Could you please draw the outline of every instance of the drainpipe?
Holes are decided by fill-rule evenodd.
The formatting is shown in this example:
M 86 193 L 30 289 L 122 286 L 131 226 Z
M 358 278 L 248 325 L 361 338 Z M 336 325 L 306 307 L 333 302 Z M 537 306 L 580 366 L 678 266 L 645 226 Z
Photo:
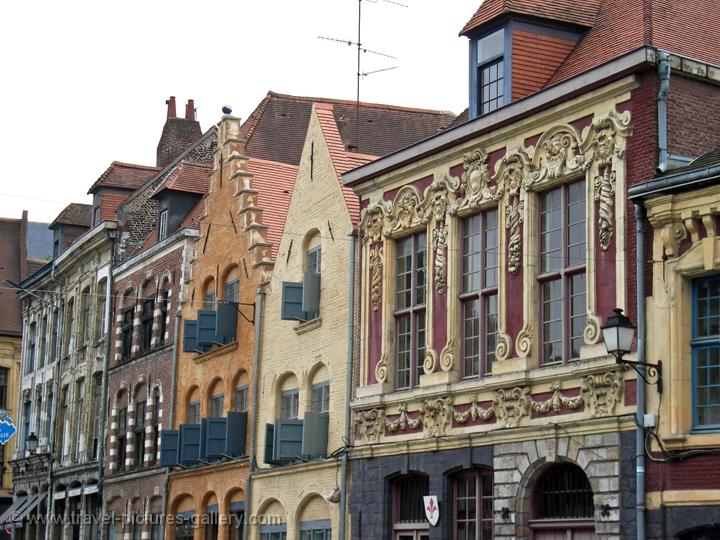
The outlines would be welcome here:
M 353 358 L 354 314 L 356 247 L 357 232 L 354 230 L 347 234 L 350 238 L 349 271 L 348 300 L 347 352 L 346 365 L 345 419 L 345 438 L 344 445 L 350 440 L 351 426 L 351 418 L 350 403 L 352 395 Z M 347 482 L 349 463 L 348 448 L 342 453 L 339 531 L 339 540 L 345 540 L 346 536 L 347 494 Z
M 644 378 L 645 368 L 642 364 L 639 368 L 641 376 L 637 378 L 636 435 L 636 514 L 637 540 L 645 540 L 645 435 L 644 426 L 645 404 L 645 389 Z M 645 208 L 642 203 L 635 203 L 636 233 L 636 294 L 637 316 L 637 360 L 640 364 L 645 361 L 645 343 L 646 335 L 645 312 L 645 291 L 644 282 L 645 278 L 644 263 L 644 234 Z
M 179 353 L 179 338 L 182 319 L 182 312 L 179 308 L 175 315 L 175 327 L 173 339 L 173 361 L 171 371 L 171 381 L 169 393 L 170 398 L 168 402 L 170 405 L 168 415 L 168 425 L 167 429 L 172 430 L 174 423 L 174 399 L 177 380 L 177 368 Z M 163 498 L 164 498 L 163 507 L 168 508 L 169 481 L 170 469 L 168 466 L 165 471 Z
M 259 369 L 261 349 L 262 326 L 263 316 L 263 308 L 265 293 L 265 288 L 262 286 L 258 288 L 256 303 L 257 307 L 255 322 L 255 347 L 253 363 L 252 388 L 252 412 L 250 418 L 250 451 L 248 465 L 248 473 L 246 482 L 245 499 L 245 513 L 243 523 L 243 538 L 247 539 L 249 530 L 249 518 L 251 506 L 252 488 L 252 474 L 255 468 L 256 455 L 255 448 L 258 397 L 259 375 Z
M 102 485 L 104 477 L 105 437 L 105 427 L 108 410 L 107 404 L 108 396 L 108 378 L 109 360 L 113 336 L 111 330 L 113 327 L 111 319 L 113 311 L 113 300 L 112 296 L 113 280 L 114 248 L 117 233 L 114 231 L 109 232 L 110 244 L 110 257 L 108 275 L 106 282 L 105 329 L 104 330 L 105 337 L 101 395 L 101 408 L 99 432 L 98 473 L 98 498 L 102 502 Z M 102 526 L 98 537 L 103 538 L 104 534 Z
M 660 86 L 657 99 L 658 131 L 658 139 L 659 161 L 656 171 L 661 174 L 667 170 L 668 166 L 667 118 L 667 94 L 670 84 L 671 67 L 669 61 L 669 54 L 664 52 L 658 52 L 659 59 L 658 66 L 658 74 L 660 82 Z

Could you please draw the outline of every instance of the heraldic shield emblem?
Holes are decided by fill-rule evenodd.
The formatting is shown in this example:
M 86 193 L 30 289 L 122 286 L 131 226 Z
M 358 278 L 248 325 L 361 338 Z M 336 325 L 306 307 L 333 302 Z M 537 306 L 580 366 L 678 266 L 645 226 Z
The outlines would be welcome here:
M 439 519 L 439 509 L 437 496 L 424 496 L 424 503 L 426 516 L 429 522 L 432 526 L 436 525 Z

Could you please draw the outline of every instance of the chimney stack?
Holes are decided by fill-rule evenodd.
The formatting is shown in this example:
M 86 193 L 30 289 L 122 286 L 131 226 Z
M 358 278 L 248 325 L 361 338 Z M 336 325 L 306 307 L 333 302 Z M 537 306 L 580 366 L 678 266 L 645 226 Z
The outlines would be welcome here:
M 175 96 L 171 96 L 168 101 L 167 99 L 166 102 L 167 106 L 167 118 L 175 118 L 177 117 L 176 108 L 176 100 Z
M 187 102 L 186 106 L 185 117 L 186 120 L 192 120 L 192 121 L 196 120 L 194 104 L 194 100 L 190 98 Z

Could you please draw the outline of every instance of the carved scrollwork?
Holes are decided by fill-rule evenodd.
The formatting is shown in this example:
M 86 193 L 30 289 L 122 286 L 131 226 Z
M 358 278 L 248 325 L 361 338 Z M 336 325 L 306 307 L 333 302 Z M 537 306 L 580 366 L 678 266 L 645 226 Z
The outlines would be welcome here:
M 545 414 L 551 411 L 558 412 L 563 408 L 567 408 L 573 410 L 579 408 L 584 402 L 582 395 L 571 397 L 564 396 L 561 391 L 561 385 L 558 380 L 551 385 L 550 390 L 553 392 L 551 397 L 544 401 L 540 402 L 531 400 L 531 410 L 537 413 Z
M 498 188 L 498 194 L 496 199 L 505 192 L 512 196 L 519 195 L 520 189 L 526 189 L 531 182 L 532 178 L 532 164 L 527 152 L 523 149 L 516 149 L 507 153 L 498 163 L 495 177 Z
M 424 433 L 426 437 L 433 437 L 445 435 L 448 429 L 452 426 L 453 411 L 452 400 L 448 397 L 443 398 L 429 399 L 423 401 L 421 416 L 424 429 Z
M 456 342 L 455 337 L 450 337 L 450 338 L 441 352 L 440 357 L 440 366 L 443 371 L 446 372 L 451 370 L 454 364 L 456 351 Z
M 508 335 L 501 331 L 499 331 L 497 339 L 497 343 L 495 353 L 495 360 L 502 361 L 507 359 L 510 353 L 510 349 L 511 345 L 510 338 Z
M 436 353 L 432 348 L 426 347 L 426 352 L 425 357 L 423 363 L 423 372 L 426 374 L 430 374 L 434 372 L 436 368 L 437 364 L 437 357 Z
M 490 187 L 491 174 L 487 162 L 487 156 L 483 150 L 479 148 L 464 154 L 463 163 L 464 170 L 461 177 L 460 188 L 466 196 L 460 206 L 470 208 L 475 207 L 484 200 L 491 200 L 496 198 L 497 186 Z
M 374 244 L 382 241 L 384 233 L 388 225 L 389 215 L 390 210 L 387 203 L 383 201 L 379 201 L 369 207 L 364 209 L 361 214 L 360 228 L 364 233 L 363 238 L 363 242 L 368 242 Z
M 432 245 L 434 256 L 434 286 L 436 291 L 440 294 L 444 293 L 447 283 L 447 228 L 443 222 L 438 227 L 433 230 Z
M 529 415 L 531 404 L 530 393 L 530 389 L 526 387 L 517 387 L 510 389 L 501 389 L 497 391 L 493 401 L 496 418 L 507 428 L 518 426 L 522 418 Z
M 389 366 L 387 355 L 386 353 L 383 353 L 375 368 L 375 376 L 378 383 L 383 383 L 387 381 L 388 372 Z
M 369 255 L 370 277 L 370 294 L 371 306 L 374 312 L 379 308 L 382 295 L 382 282 L 384 250 L 382 244 L 378 244 L 370 249 Z
M 516 274 L 520 271 L 522 255 L 522 247 L 520 225 L 523 221 L 524 203 L 517 196 L 513 196 L 508 206 L 506 206 L 506 227 L 509 231 L 507 262 L 508 271 L 512 274 Z
M 389 432 L 405 431 L 409 428 L 414 429 L 421 425 L 422 421 L 423 421 L 421 413 L 416 416 L 411 418 L 408 414 L 406 404 L 401 404 L 399 407 L 399 415 L 396 419 L 392 420 L 385 419 L 385 426 Z
M 592 417 L 608 416 L 614 414 L 615 408 L 621 397 L 622 378 L 618 371 L 605 372 L 607 373 L 589 375 L 582 380 L 581 393 Z
M 526 358 L 530 353 L 532 345 L 533 331 L 532 326 L 526 324 L 521 330 L 518 334 L 515 341 L 515 347 L 517 355 L 522 358 Z
M 369 409 L 371 410 L 358 411 L 355 416 L 356 424 L 358 427 L 361 441 L 366 444 L 371 444 L 379 442 L 380 436 L 382 435 L 385 423 L 384 411 L 380 409 Z
M 668 223 L 660 230 L 660 236 L 663 246 L 664 254 L 668 256 L 674 256 L 677 254 L 679 244 L 688 237 L 688 231 L 684 222 L 676 222 Z
M 614 157 L 622 159 L 625 153 L 625 140 L 631 133 L 629 112 L 618 113 L 611 110 L 608 114 L 597 116 L 584 134 L 583 150 L 588 154 L 588 160 L 596 160 L 599 168 L 611 166 Z
M 594 199 L 599 202 L 599 211 L 598 220 L 600 244 L 602 249 L 607 250 L 611 243 L 613 235 L 613 213 L 616 179 L 616 173 L 609 168 L 611 167 L 605 167 L 603 173 L 597 176 L 594 181 Z
M 390 232 L 396 232 L 409 229 L 425 223 L 425 211 L 421 203 L 420 195 L 415 187 L 407 185 L 400 189 L 393 203 L 390 219 Z
M 534 171 L 532 175 L 532 184 L 537 184 L 547 181 L 551 181 L 584 169 L 585 159 L 583 155 L 579 153 L 579 146 L 577 134 L 571 126 L 561 125 L 550 129 L 543 134 L 538 142 L 533 158 Z
M 596 316 L 589 312 L 587 314 L 587 321 L 586 326 L 583 332 L 584 343 L 588 345 L 592 345 L 598 343 L 600 339 L 601 335 L 601 323 L 600 319 Z

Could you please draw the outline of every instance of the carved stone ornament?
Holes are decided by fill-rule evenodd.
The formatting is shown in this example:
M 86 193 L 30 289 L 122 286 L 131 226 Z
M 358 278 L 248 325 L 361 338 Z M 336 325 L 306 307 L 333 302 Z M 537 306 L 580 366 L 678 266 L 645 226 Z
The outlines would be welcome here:
M 481 202 L 485 200 L 496 200 L 497 186 L 490 186 L 491 174 L 487 162 L 487 156 L 483 150 L 479 148 L 465 153 L 463 160 L 463 166 L 464 170 L 461 176 L 460 188 L 464 193 L 465 196 L 461 204 L 461 208 L 472 208 L 477 206 Z
M 461 424 L 467 423 L 469 421 L 484 420 L 486 421 L 492 418 L 495 414 L 495 409 L 494 405 L 486 409 L 484 409 L 478 405 L 476 397 L 474 395 L 471 400 L 470 407 L 464 411 L 459 411 L 455 410 L 453 414 L 455 421 Z
M 390 219 L 390 232 L 404 231 L 425 223 L 425 214 L 419 194 L 415 187 L 407 185 L 400 189 L 393 203 Z
M 600 374 L 589 375 L 583 379 L 581 390 L 581 394 L 592 416 L 595 417 L 608 416 L 614 414 L 615 407 L 621 398 L 622 377 L 619 372 L 613 371 Z
M 383 383 L 387 381 L 388 370 L 389 366 L 387 355 L 386 353 L 383 353 L 375 368 L 375 376 L 378 383 Z
M 519 195 L 521 189 L 527 189 L 527 187 L 532 181 L 532 164 L 527 152 L 523 149 L 514 149 L 506 154 L 499 162 L 495 177 L 498 188 L 500 194 L 507 192 L 510 196 Z
M 575 130 L 570 126 L 559 125 L 554 127 L 543 133 L 538 142 L 533 158 L 533 171 L 530 185 L 534 186 L 543 182 L 550 181 L 567 176 L 585 168 L 585 156 L 579 154 L 579 144 Z
M 408 428 L 413 429 L 417 428 L 422 423 L 422 415 L 420 414 L 412 418 L 408 415 L 406 403 L 399 406 L 399 416 L 392 420 L 385 419 L 385 426 L 389 432 L 406 431 Z
M 443 221 L 438 227 L 433 230 L 432 242 L 432 246 L 434 257 L 434 286 L 437 293 L 443 294 L 447 284 L 447 228 Z
M 379 243 L 383 240 L 383 236 L 386 229 L 390 210 L 387 203 L 383 201 L 379 201 L 374 204 L 362 210 L 360 223 L 360 227 L 363 232 L 363 242 L 367 242 L 371 244 Z
M 599 210 L 598 221 L 600 245 L 603 250 L 607 250 L 611 243 L 613 235 L 613 210 L 616 181 L 616 173 L 609 168 L 611 167 L 605 167 L 603 173 L 597 176 L 594 181 L 594 199 L 599 202 Z
M 452 400 L 448 397 L 443 398 L 431 399 L 424 400 L 421 414 L 425 437 L 433 437 L 445 435 L 448 429 L 452 426 L 453 411 Z
M 571 409 L 573 410 L 579 408 L 584 402 L 582 395 L 571 397 L 564 396 L 561 391 L 561 385 L 559 381 L 555 381 L 551 386 L 550 390 L 553 392 L 551 397 L 542 402 L 531 401 L 531 407 L 534 412 L 542 414 L 548 413 L 549 411 L 557 412 L 564 408 Z
M 601 327 L 602 323 L 598 317 L 589 312 L 587 314 L 587 322 L 583 333 L 584 343 L 588 345 L 593 345 L 598 343 L 602 334 Z
M 663 246 L 664 255 L 671 257 L 677 255 L 679 244 L 688 237 L 688 231 L 684 223 L 677 221 L 678 222 L 666 223 L 660 232 L 660 236 Z
M 383 433 L 385 424 L 384 419 L 384 411 L 380 409 L 369 409 L 371 410 L 358 411 L 355 416 L 361 440 L 365 444 L 371 444 L 379 442 L 380 437 Z
M 380 305 L 382 294 L 383 260 L 384 252 L 382 244 L 377 244 L 370 248 L 369 256 L 370 278 L 370 300 L 373 311 L 377 311 Z
M 435 371 L 437 363 L 437 357 L 436 352 L 426 344 L 426 350 L 425 357 L 423 363 L 423 372 L 427 375 L 432 373 Z
M 596 116 L 590 126 L 584 131 L 582 148 L 588 156 L 588 161 L 595 160 L 600 168 L 612 166 L 614 158 L 623 159 L 625 154 L 625 140 L 631 133 L 629 111 L 621 113 L 611 111 L 607 114 Z
M 518 426 L 522 418 L 529 415 L 531 405 L 530 394 L 530 389 L 526 387 L 522 388 L 517 387 L 510 389 L 501 389 L 497 391 L 493 402 L 497 419 L 507 428 Z
M 517 355 L 521 358 L 527 358 L 531 352 L 533 332 L 532 326 L 526 324 L 521 330 L 516 337 L 515 344 L 515 348 Z
M 452 207 L 456 206 L 456 196 L 457 186 L 452 185 L 446 176 L 444 179 L 435 179 L 429 187 L 425 190 L 424 197 L 422 204 L 422 212 L 427 223 L 433 218 L 436 224 L 445 223 L 446 216 Z
M 455 337 L 450 337 L 448 341 L 445 346 L 441 352 L 440 357 L 440 366 L 443 371 L 446 372 L 451 370 L 454 364 L 456 351 L 456 342 Z
M 511 346 L 510 337 L 502 331 L 498 333 L 496 350 L 495 351 L 495 355 L 496 360 L 501 361 L 506 360 L 510 353 L 510 348 Z
M 509 231 L 507 262 L 508 271 L 514 275 L 518 273 L 521 267 L 522 249 L 520 224 L 523 222 L 524 204 L 517 196 L 512 196 L 510 203 L 506 208 L 506 227 Z

